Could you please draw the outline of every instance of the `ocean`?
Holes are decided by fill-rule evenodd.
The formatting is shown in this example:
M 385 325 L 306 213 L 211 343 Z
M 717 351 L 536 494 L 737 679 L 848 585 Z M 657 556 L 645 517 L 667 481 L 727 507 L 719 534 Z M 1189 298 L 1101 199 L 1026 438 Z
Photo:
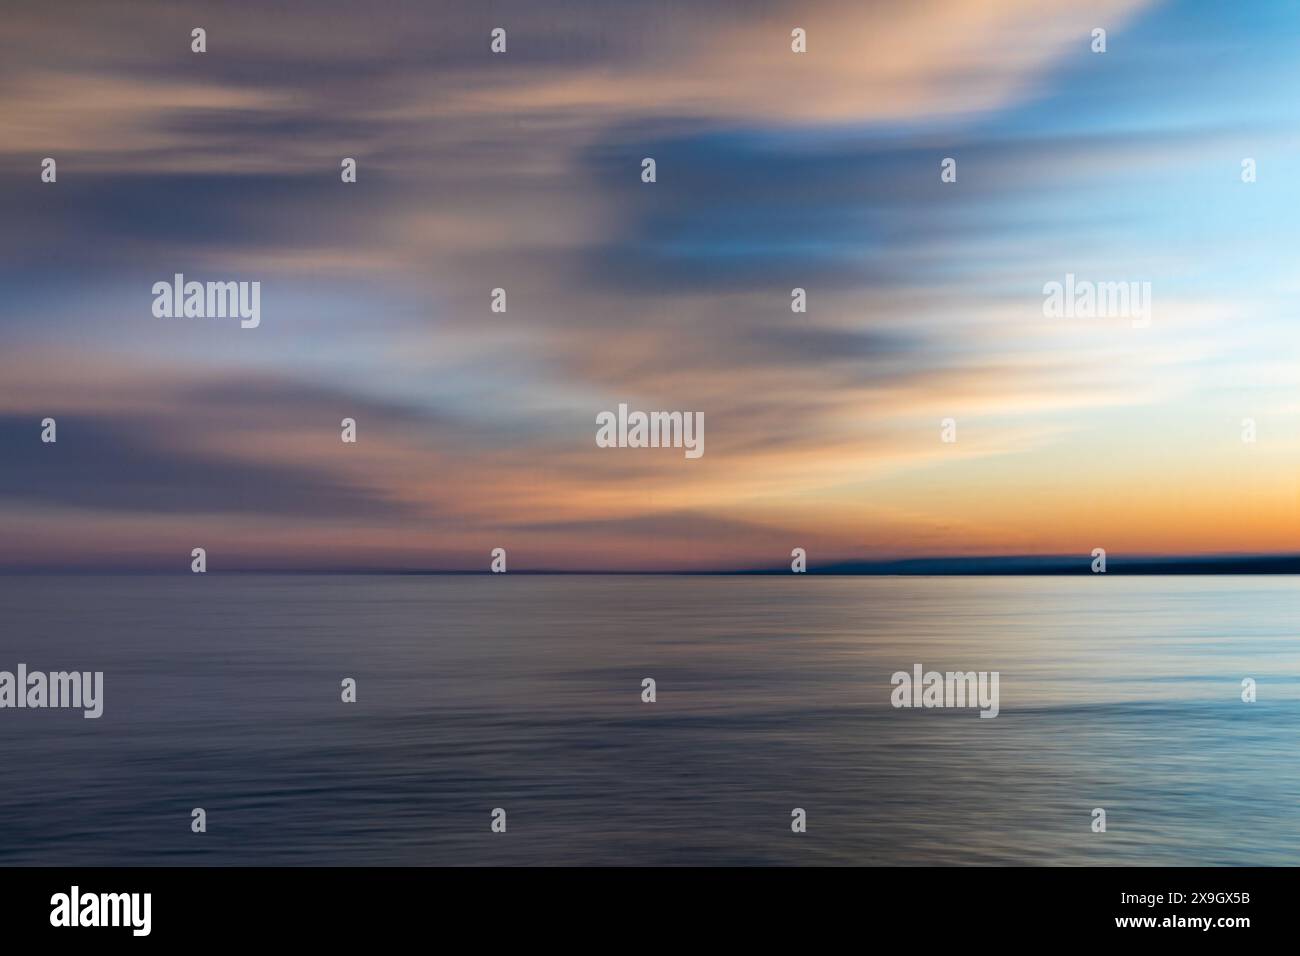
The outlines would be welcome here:
M 870 865 L 1294 865 L 1300 862 L 1300 646 L 1296 577 L 1046 577 L 181 575 L 173 576 L 16 576 L 0 578 L 0 669 L 103 671 L 103 717 L 85 720 L 79 710 L 0 709 L 0 865 Z M 999 715 L 985 720 L 973 708 L 893 708 L 891 674 L 923 669 L 999 672 Z M 206 833 L 191 832 L 193 809 L 206 811 Z M 1242 701 L 1242 679 L 1256 680 L 1257 700 Z M 343 679 L 356 680 L 356 702 L 342 702 Z M 492 832 L 493 809 L 506 810 L 506 832 Z M 791 831 L 794 808 L 806 811 L 806 832 Z M 655 680 L 656 701 L 642 702 L 643 678 Z M 1106 810 L 1106 832 L 1093 832 L 1094 809 Z

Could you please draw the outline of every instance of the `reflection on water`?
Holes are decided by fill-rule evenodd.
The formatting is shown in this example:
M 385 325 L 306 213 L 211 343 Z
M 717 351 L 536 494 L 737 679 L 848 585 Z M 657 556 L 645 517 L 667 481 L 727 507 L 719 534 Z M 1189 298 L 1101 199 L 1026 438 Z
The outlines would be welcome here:
M 0 789 L 0 862 L 38 864 L 1300 864 L 1300 687 L 1295 578 L 448 577 L 188 576 L 173 577 L 21 577 L 0 579 L 0 668 L 104 670 L 105 716 L 86 721 L 75 711 L 0 710 L 5 785 Z M 1000 716 L 981 720 L 975 710 L 893 710 L 889 675 L 919 663 L 927 669 L 999 671 Z M 508 833 L 490 833 L 491 808 L 507 808 Z M 342 678 L 357 678 L 358 703 L 340 703 Z M 208 833 L 190 833 L 191 808 L 207 810 Z M 791 808 L 807 809 L 808 833 L 790 832 Z M 1242 677 L 1260 682 L 1257 703 L 1240 701 Z M 1092 808 L 1107 809 L 1108 833 L 1090 832 Z M 658 702 L 641 703 L 642 678 L 657 680 Z

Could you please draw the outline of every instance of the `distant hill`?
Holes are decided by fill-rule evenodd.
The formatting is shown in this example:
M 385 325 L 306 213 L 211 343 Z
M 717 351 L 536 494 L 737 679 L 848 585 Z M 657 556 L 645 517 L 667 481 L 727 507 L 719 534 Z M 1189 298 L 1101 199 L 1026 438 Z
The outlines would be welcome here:
M 807 573 L 849 575 L 1054 575 L 1091 574 L 1092 557 L 1087 553 L 1076 555 L 1054 555 L 939 557 L 873 561 L 856 561 L 809 567 Z M 1107 573 L 1126 575 L 1239 574 L 1300 574 L 1300 555 L 1219 555 L 1184 557 L 1150 556 L 1126 556 L 1112 554 L 1107 557 Z M 791 574 L 788 564 L 780 567 L 741 573 L 776 574 Z

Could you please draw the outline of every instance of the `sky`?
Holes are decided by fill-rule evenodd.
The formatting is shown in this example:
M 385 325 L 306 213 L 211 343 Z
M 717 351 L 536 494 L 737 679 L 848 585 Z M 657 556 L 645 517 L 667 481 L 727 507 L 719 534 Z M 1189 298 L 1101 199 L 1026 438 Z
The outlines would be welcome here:
M 1293 553 L 1300 538 L 1300 270 L 1296 266 L 1300 188 L 1300 5 L 1126 0 L 688 0 L 497 0 L 490 2 L 94 3 L 6 4 L 0 42 L 0 569 L 188 569 L 192 547 L 206 548 L 209 569 L 486 569 L 493 548 L 506 548 L 510 570 L 716 570 L 782 566 L 802 546 L 811 565 L 942 555 Z M 261 323 L 154 316 L 152 286 L 179 273 L 194 281 L 260 281 Z M 596 416 L 619 407 L 702 413 L 706 450 L 597 447 Z M 1066 278 L 1150 284 L 1150 319 L 1045 316 L 1044 286 Z M 807 312 L 792 312 L 791 289 L 806 289 Z M 57 442 L 41 442 L 43 418 L 57 421 Z M 206 29 L 206 53 L 191 52 L 193 28 Z M 490 50 L 493 28 L 506 29 L 506 53 Z M 357 160 L 356 183 L 341 181 L 343 158 Z M 791 51 L 792 29 L 806 30 L 807 52 Z M 340 440 L 345 417 L 357 421 L 357 442 Z M 42 182 L 43 158 L 56 159 L 57 181 Z M 956 159 L 956 182 L 941 181 L 943 159 Z M 494 288 L 506 289 L 506 312 L 491 311 Z M 642 182 L 643 158 L 655 159 L 656 182 Z M 1106 29 L 1106 52 L 1093 52 L 1093 29 Z

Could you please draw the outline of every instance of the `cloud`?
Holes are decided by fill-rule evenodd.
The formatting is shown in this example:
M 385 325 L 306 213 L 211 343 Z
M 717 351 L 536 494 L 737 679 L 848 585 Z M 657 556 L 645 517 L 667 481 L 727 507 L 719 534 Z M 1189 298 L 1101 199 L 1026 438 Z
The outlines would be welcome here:
M 172 554 L 196 529 L 242 563 L 481 567 L 488 547 L 509 546 L 540 567 L 766 564 L 793 536 L 848 559 L 868 549 L 1056 548 L 1054 515 L 1088 493 L 1087 466 L 1104 460 L 1139 487 L 1157 470 L 1140 455 L 1153 439 L 1134 424 L 1169 409 L 1234 422 L 1243 403 L 1287 413 L 1284 376 L 1266 396 L 1241 390 L 1294 353 L 1277 266 L 1288 250 L 1284 174 L 1244 199 L 1234 178 L 1239 140 L 1255 129 L 1213 110 L 1165 125 L 1132 120 L 1161 112 L 1141 81 L 1146 47 L 1089 59 L 1088 31 L 1105 24 L 1116 41 L 1147 4 L 1132 2 L 631 2 L 385 3 L 382 17 L 350 1 L 245 6 L 70 3 L 57 19 L 29 4 L 8 14 L 0 64 L 0 187 L 10 227 L 0 237 L 0 412 L 14 463 L 0 482 L 7 546 L 82 553 Z M 1120 323 L 1047 323 L 1040 312 L 1042 284 L 1065 273 L 1155 280 L 1158 317 L 1141 338 Z M 261 279 L 264 324 L 257 330 L 151 316 L 149 286 L 179 270 L 198 279 Z M 708 426 L 705 458 L 594 447 L 594 414 L 626 400 L 632 407 L 703 411 Z M 35 422 L 48 413 L 61 419 L 58 447 L 39 446 Z M 959 185 L 939 186 L 938 159 L 960 155 Z M 361 444 L 342 447 L 337 422 L 358 418 Z M 507 56 L 487 52 L 488 30 L 509 28 Z M 37 163 L 58 155 L 58 186 L 39 183 Z M 961 441 L 941 446 L 937 422 L 957 416 Z M 209 54 L 189 53 L 192 26 L 209 29 Z M 360 159 L 358 183 L 339 182 L 340 157 Z M 789 52 L 792 27 L 808 29 L 809 54 Z M 657 184 L 638 181 L 645 155 L 659 160 Z M 508 289 L 509 312 L 488 312 L 493 288 Z M 808 290 L 809 312 L 789 311 L 794 286 Z M 1285 135 L 1250 142 L 1280 152 Z
M 944 4 L 899 0 L 865 5 L 857 0 L 643 4 L 582 0 L 543 5 L 518 0 L 468 12 L 463 4 L 393 3 L 379 17 L 352 3 L 305 0 L 269 8 L 160 9 L 151 4 L 68 3 L 57 20 L 32 7 L 6 13 L 5 74 L 0 103 L 8 132 L 0 150 L 12 156 L 71 154 L 86 168 L 202 172 L 300 171 L 352 144 L 385 143 L 390 160 L 402 144 L 446 140 L 449 125 L 472 134 L 476 118 L 523 119 L 543 124 L 584 116 L 588 129 L 641 116 L 794 124 L 897 122 L 995 109 L 1023 95 L 1049 63 L 1085 40 L 1096 22 L 1117 26 L 1144 5 L 1136 0 L 963 0 Z M 500 58 L 487 53 L 488 32 L 499 24 L 510 30 L 510 52 Z M 209 54 L 191 54 L 188 36 L 197 16 L 208 30 Z M 809 31 L 809 53 L 790 53 L 790 30 L 797 25 Z

